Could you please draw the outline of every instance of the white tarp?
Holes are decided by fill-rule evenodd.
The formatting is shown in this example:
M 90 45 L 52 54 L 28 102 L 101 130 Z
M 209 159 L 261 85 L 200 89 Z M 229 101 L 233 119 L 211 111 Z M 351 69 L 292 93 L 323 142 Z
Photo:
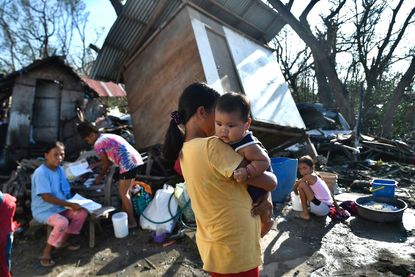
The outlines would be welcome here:
M 246 95 L 247 95 L 251 102 L 251 107 L 254 120 L 274 124 L 281 126 L 302 129 L 306 128 L 304 123 L 293 99 L 290 91 L 281 71 L 276 58 L 271 50 L 256 43 L 225 27 L 224 29 L 230 50 Z
M 255 121 L 273 124 L 279 126 L 300 129 L 305 129 L 306 127 L 298 110 L 283 76 L 276 58 L 271 50 L 259 44 L 228 28 L 223 27 L 227 43 L 230 50 L 230 54 L 236 67 L 235 70 L 238 75 L 245 93 L 251 101 L 252 116 Z M 224 92 L 218 72 L 218 65 L 215 63 L 213 50 L 206 32 L 207 25 L 196 18 L 192 18 L 192 24 L 204 71 L 207 83 L 221 93 Z

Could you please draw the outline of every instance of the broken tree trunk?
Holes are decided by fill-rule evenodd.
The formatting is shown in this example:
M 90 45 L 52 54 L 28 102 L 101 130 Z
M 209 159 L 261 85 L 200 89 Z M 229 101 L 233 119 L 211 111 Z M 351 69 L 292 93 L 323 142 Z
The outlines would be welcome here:
M 383 129 L 383 136 L 388 137 L 392 137 L 392 131 L 394 115 L 397 107 L 401 101 L 402 97 L 404 94 L 406 88 L 413 82 L 415 73 L 415 56 L 413 56 L 411 63 L 404 75 L 403 75 L 396 88 L 394 89 L 392 98 L 386 105 L 383 123 L 382 125 Z

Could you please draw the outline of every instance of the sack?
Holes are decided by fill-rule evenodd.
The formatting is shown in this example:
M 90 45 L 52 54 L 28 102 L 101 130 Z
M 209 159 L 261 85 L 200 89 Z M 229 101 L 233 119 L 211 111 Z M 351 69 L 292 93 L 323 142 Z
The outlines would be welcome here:
M 143 188 L 145 192 L 147 192 L 152 198 L 154 193 L 150 184 L 137 180 L 133 180 L 132 185 L 132 191 L 134 194 L 134 190 L 136 186 L 139 186 Z
M 168 185 L 164 185 L 163 189 L 158 189 L 153 199 L 141 215 L 140 218 L 140 224 L 141 228 L 149 230 L 156 231 L 156 229 L 158 233 L 171 233 L 173 230 L 177 221 L 177 217 L 175 217 L 177 213 L 178 208 L 178 204 L 177 199 L 173 196 L 174 190 L 173 186 Z
M 188 222 L 195 222 L 195 216 L 191 206 L 191 203 L 187 204 L 190 200 L 189 196 L 188 196 L 185 183 L 177 183 L 176 186 L 174 194 L 178 201 L 178 204 L 187 223 Z

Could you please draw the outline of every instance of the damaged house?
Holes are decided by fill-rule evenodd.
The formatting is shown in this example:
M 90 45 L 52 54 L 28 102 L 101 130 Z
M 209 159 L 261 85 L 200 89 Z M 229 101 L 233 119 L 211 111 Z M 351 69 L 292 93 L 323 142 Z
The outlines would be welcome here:
M 306 139 L 305 126 L 281 72 L 273 51 L 266 44 L 276 36 L 276 12 L 259 0 L 231 1 L 220 0 L 210 1 L 182 1 L 178 0 L 164 1 L 135 1 L 129 0 L 117 11 L 118 17 L 106 38 L 91 72 L 92 79 L 120 82 L 125 84 L 129 109 L 132 119 L 137 146 L 142 148 L 163 142 L 165 133 L 170 119 L 170 113 L 177 108 L 178 99 L 184 87 L 196 81 L 204 81 L 220 92 L 234 91 L 246 94 L 251 99 L 253 124 L 252 129 L 272 154 L 277 150 Z
M 86 100 L 97 96 L 96 92 L 89 88 L 61 57 L 54 56 L 37 61 L 0 79 L 1 126 L 0 145 L 1 160 L 0 167 L 7 165 L 11 162 L 26 158 L 42 156 L 41 149 L 42 144 L 58 140 L 64 142 L 66 146 L 66 155 L 69 160 L 76 158 L 85 145 L 78 135 L 76 129 L 76 124 L 78 120 L 78 111 L 83 107 Z

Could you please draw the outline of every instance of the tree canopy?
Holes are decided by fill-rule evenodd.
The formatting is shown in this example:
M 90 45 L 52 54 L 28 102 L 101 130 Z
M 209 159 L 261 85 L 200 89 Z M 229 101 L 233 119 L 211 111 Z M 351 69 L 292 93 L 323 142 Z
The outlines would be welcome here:
M 294 6 L 300 2 L 293 0 L 285 2 L 278 0 L 268 0 L 269 5 L 276 9 L 280 18 L 286 25 L 276 39 L 277 54 L 283 69 L 284 74 L 290 85 L 297 101 L 317 100 L 326 106 L 339 109 L 351 123 L 355 124 L 359 103 L 360 82 L 365 84 L 363 117 L 362 126 L 364 131 L 388 136 L 392 135 L 394 130 L 401 132 L 415 127 L 415 120 L 402 129 L 402 120 L 406 112 L 413 111 L 415 99 L 413 84 L 415 72 L 415 42 L 411 37 L 411 33 L 414 29 L 415 2 L 408 0 L 340 0 L 324 1 L 325 7 L 321 9 L 323 1 L 310 0 L 305 7 L 302 0 L 302 10 L 299 16 L 295 16 Z M 286 40 L 294 32 L 304 43 L 304 47 L 295 52 Z M 316 23 L 316 14 L 320 20 Z M 411 100 L 409 105 L 405 100 Z M 313 19 L 309 16 L 313 12 Z
M 86 28 L 89 14 L 86 10 L 85 3 L 81 0 L 0 0 L 0 24 L 2 36 L 0 38 L 0 70 L 6 73 L 16 70 L 29 64 L 35 60 L 40 59 L 54 55 L 66 56 L 67 60 L 75 69 L 81 73 L 86 73 L 93 59 L 93 54 L 86 44 Z M 97 40 L 99 34 L 99 30 L 96 37 Z

